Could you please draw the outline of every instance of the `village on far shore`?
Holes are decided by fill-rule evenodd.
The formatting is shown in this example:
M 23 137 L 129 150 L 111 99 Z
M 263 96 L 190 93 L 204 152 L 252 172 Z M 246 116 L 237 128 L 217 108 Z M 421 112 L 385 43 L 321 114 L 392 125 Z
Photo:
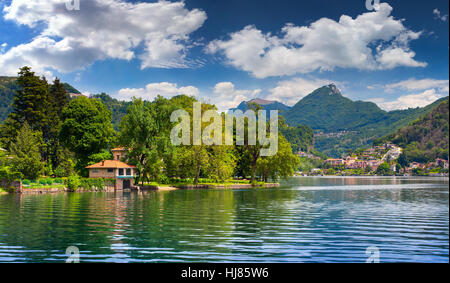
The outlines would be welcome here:
M 322 158 L 311 153 L 301 151 L 296 153 L 302 160 L 311 160 L 314 164 L 318 165 L 317 168 L 311 168 L 307 170 L 295 172 L 297 176 L 372 176 L 376 175 L 385 176 L 433 176 L 440 177 L 449 176 L 448 170 L 449 168 L 449 160 L 438 158 L 435 161 L 426 163 L 412 162 L 407 165 L 402 167 L 399 163 L 399 158 L 403 151 L 401 147 L 391 143 L 385 143 L 385 144 L 373 146 L 369 148 L 357 150 L 340 158 L 330 158 L 323 160 Z

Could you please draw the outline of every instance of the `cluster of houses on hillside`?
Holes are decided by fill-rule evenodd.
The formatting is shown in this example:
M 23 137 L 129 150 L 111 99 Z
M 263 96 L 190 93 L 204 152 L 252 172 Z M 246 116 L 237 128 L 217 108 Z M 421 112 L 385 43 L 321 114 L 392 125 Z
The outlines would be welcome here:
M 338 138 L 349 134 L 353 134 L 358 133 L 355 131 L 339 131 L 341 132 L 336 132 L 328 133 L 318 132 L 314 133 L 314 137 L 317 138 L 321 137 L 330 138 Z
M 370 169 L 370 171 L 376 171 L 381 164 L 385 163 L 389 164 L 391 171 L 400 174 L 407 175 L 416 174 L 418 170 L 429 175 L 442 175 L 441 169 L 448 170 L 449 166 L 448 160 L 437 158 L 434 162 L 423 163 L 413 162 L 409 164 L 409 167 L 405 168 L 397 168 L 397 164 L 393 161 L 397 160 L 402 153 L 402 149 L 394 144 L 386 143 L 386 144 L 375 146 L 355 153 L 351 156 L 337 159 L 328 159 L 324 161 L 324 166 L 326 167 L 348 169 L 361 169 L 365 170 Z M 435 172 L 441 172 L 441 173 L 433 173 Z
M 360 160 L 356 157 L 349 157 L 351 156 L 340 159 L 329 159 L 325 160 L 324 164 L 329 166 L 330 167 L 343 167 L 346 169 L 366 169 L 368 166 L 372 171 L 376 171 L 378 168 L 383 162 L 380 160 Z M 394 165 L 393 171 L 395 172 L 395 167 Z
M 301 151 L 296 154 L 300 157 L 305 157 L 311 159 L 320 159 L 320 157 L 314 155 L 314 154 Z
M 436 168 L 449 169 L 449 161 L 444 159 L 438 158 L 433 162 L 423 163 L 413 162 L 409 164 L 409 167 L 400 169 L 400 173 L 403 174 L 409 174 L 413 173 L 414 170 L 417 169 L 424 171 L 431 171 Z
M 382 163 L 392 161 L 398 159 L 403 149 L 393 144 L 387 143 L 382 145 L 374 146 L 363 151 L 357 152 L 352 155 L 343 158 L 335 159 L 328 159 L 324 161 L 324 165 L 331 167 L 342 167 L 346 169 L 365 169 L 370 168 L 371 171 L 376 171 Z M 396 172 L 396 165 L 392 163 L 391 168 L 392 172 Z

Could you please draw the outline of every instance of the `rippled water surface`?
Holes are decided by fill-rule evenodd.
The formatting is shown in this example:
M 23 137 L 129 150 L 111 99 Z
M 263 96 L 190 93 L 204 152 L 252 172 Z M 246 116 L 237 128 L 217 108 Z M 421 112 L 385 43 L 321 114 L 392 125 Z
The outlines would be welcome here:
M 30 195 L 0 195 L 0 262 L 66 262 L 66 247 L 75 246 L 80 250 L 80 262 L 366 262 L 366 248 L 375 247 L 379 250 L 381 262 L 449 262 L 449 184 L 446 178 L 293 178 L 276 189 L 222 190 L 186 190 L 138 194 L 133 192 Z

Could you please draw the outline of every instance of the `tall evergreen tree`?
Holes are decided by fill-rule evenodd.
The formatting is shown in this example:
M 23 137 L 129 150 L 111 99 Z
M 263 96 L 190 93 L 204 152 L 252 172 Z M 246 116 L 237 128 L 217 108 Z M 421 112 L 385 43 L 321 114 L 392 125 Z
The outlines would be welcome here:
M 19 72 L 19 76 L 17 79 L 17 88 L 12 106 L 12 111 L 4 122 L 0 127 L 1 141 L 8 150 L 11 143 L 15 142 L 18 133 L 26 121 L 33 130 L 45 132 L 45 125 L 48 121 L 46 114 L 48 103 L 48 85 L 45 79 L 41 79 L 32 72 L 30 67 L 22 67 Z
M 69 101 L 66 90 L 63 85 L 57 77 L 51 86 L 50 85 L 48 100 L 48 106 L 46 114 L 46 118 L 48 122 L 46 125 L 46 131 L 47 135 L 45 138 L 48 145 L 47 148 L 47 154 L 49 158 L 49 163 L 52 168 L 57 168 L 61 161 L 61 156 L 57 153 L 62 150 L 61 148 L 62 146 L 59 140 L 59 132 L 61 128 L 61 124 L 62 114 L 64 107 L 68 105 Z
M 21 125 L 26 122 L 28 123 L 30 127 L 34 130 L 42 131 L 47 121 L 46 113 L 48 105 L 48 92 L 49 90 L 47 80 L 37 77 L 30 67 L 24 67 L 19 70 L 19 75 L 17 82 L 20 88 L 16 92 L 12 106 L 13 106 L 13 111 L 10 115 L 10 117 Z
M 53 83 L 50 87 L 49 96 L 49 101 L 51 104 L 53 109 L 58 115 L 61 120 L 62 115 L 62 111 L 69 103 L 69 98 L 67 94 L 66 87 L 65 89 L 63 82 L 62 84 L 58 78 L 56 78 Z

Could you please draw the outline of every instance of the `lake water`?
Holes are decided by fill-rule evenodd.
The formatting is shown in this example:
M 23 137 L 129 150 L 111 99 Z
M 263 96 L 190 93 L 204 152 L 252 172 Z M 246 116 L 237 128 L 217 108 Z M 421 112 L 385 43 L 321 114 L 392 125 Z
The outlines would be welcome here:
M 449 262 L 449 183 L 447 178 L 317 178 L 303 177 L 290 179 L 275 189 L 217 190 L 185 190 L 137 194 L 133 192 L 101 193 L 69 193 L 38 195 L 0 195 L 0 262 L 66 262 L 66 250 L 70 245 L 79 248 L 81 262 L 365 262 L 371 254 L 376 257 L 378 251 L 380 262 Z

